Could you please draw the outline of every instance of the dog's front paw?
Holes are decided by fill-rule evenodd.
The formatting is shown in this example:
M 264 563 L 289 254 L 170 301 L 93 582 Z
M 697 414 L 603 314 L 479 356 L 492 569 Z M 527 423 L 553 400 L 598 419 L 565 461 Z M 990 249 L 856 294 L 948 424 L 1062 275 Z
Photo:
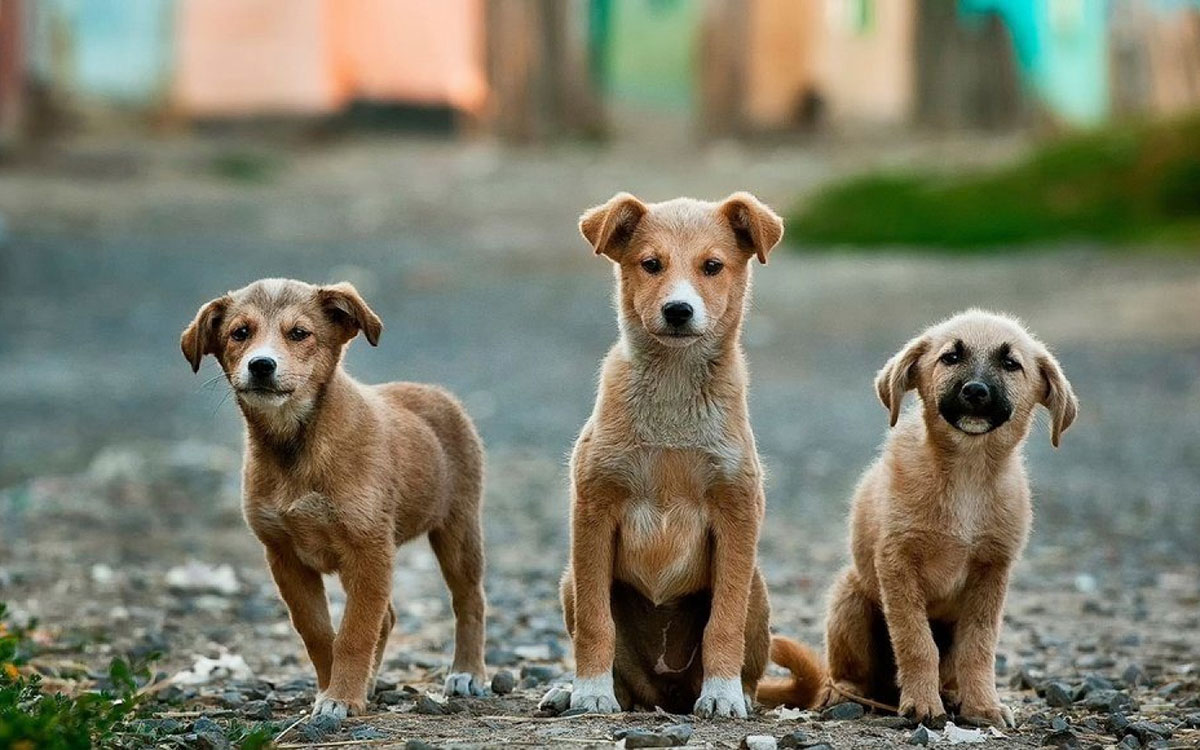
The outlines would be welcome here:
M 444 693 L 445 697 L 464 696 L 482 696 L 485 692 L 485 679 L 482 675 L 478 675 L 467 672 L 456 672 L 448 675 L 444 685 Z
M 899 708 L 899 713 L 903 716 L 910 718 L 916 722 L 925 724 L 928 728 L 940 728 L 944 726 L 947 718 L 945 709 L 940 696 L 936 689 L 929 691 L 916 691 L 910 692 L 902 690 Z
M 572 710 L 579 709 L 592 713 L 617 713 L 622 710 L 615 697 L 612 678 L 611 674 L 588 678 L 576 678 L 571 693 L 570 706 Z
M 365 708 L 364 704 L 360 702 L 345 700 L 334 698 L 324 693 L 320 693 L 316 698 L 312 712 L 313 719 L 332 723 L 336 728 L 347 716 L 362 713 Z
M 694 714 L 701 717 L 730 718 L 747 718 L 749 703 L 742 689 L 740 678 L 706 678 L 702 684 L 701 694 L 693 709 Z
M 965 724 L 980 726 L 993 726 L 1001 728 L 1015 728 L 1016 724 L 1014 715 L 1011 709 L 997 700 L 979 703 L 964 703 L 960 715 L 960 721 Z

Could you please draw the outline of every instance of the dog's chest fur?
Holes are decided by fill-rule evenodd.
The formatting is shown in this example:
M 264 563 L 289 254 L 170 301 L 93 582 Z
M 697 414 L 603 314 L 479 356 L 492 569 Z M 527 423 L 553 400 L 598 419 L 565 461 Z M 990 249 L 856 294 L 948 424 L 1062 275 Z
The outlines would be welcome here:
M 630 457 L 625 471 L 629 492 L 619 524 L 614 576 L 632 585 L 653 602 L 659 604 L 684 594 L 705 588 L 709 584 L 710 542 L 706 492 L 715 474 L 711 459 L 699 451 L 664 449 L 644 449 Z

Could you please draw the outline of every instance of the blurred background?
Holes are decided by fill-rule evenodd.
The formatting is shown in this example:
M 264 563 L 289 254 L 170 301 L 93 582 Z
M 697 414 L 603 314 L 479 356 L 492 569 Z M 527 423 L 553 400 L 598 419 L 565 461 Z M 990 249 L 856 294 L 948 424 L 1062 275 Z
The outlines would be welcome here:
M 194 377 L 178 350 L 178 335 L 204 301 L 266 275 L 355 282 L 386 323 L 380 347 L 353 342 L 348 365 L 361 380 L 411 379 L 444 383 L 462 396 L 489 446 L 488 533 L 499 638 L 517 632 L 503 602 L 543 601 L 543 612 L 520 632 L 560 633 L 552 592 L 566 547 L 565 455 L 592 406 L 597 364 L 615 336 L 609 263 L 593 255 L 574 227 L 579 212 L 625 189 L 651 201 L 682 195 L 711 199 L 750 189 L 788 219 L 786 241 L 756 273 L 746 330 L 754 424 L 770 476 L 762 558 L 786 629 L 817 639 L 820 595 L 843 554 L 845 512 L 853 485 L 888 426 L 870 385 L 876 368 L 918 329 L 970 305 L 1016 313 L 1057 351 L 1083 403 L 1079 421 L 1052 452 L 1043 417 L 1028 446 L 1038 519 L 1014 600 L 1034 612 L 1057 612 L 1060 592 L 1130 605 L 1157 590 L 1167 603 L 1155 624 L 1176 633 L 1200 630 L 1200 1 L 1178 0 L 0 0 L 0 590 L 21 611 L 52 621 L 134 622 L 124 633 L 167 627 L 167 640 L 260 638 L 228 628 L 230 611 L 249 624 L 280 617 L 255 541 L 239 520 L 240 417 L 212 360 Z M 157 603 L 165 570 L 190 560 L 231 563 L 267 613 Z M 405 596 L 434 625 L 449 616 L 423 542 L 403 555 Z M 272 631 L 253 659 L 296 647 L 295 639 Z

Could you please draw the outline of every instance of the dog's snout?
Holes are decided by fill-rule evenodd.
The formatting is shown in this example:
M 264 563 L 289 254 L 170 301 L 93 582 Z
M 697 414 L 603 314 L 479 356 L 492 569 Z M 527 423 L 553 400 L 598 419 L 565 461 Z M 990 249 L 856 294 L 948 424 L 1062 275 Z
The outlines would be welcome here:
M 673 301 L 665 304 L 662 309 L 663 318 L 670 326 L 678 328 L 683 326 L 692 320 L 694 313 L 693 306 L 686 302 Z
M 985 383 L 978 381 L 969 381 L 962 386 L 960 393 L 963 399 L 968 403 L 972 405 L 978 406 L 987 404 L 991 399 L 991 390 Z
M 277 364 L 274 358 L 263 356 L 252 358 L 247 364 L 247 368 L 252 376 L 256 378 L 267 378 L 273 375 L 277 368 Z

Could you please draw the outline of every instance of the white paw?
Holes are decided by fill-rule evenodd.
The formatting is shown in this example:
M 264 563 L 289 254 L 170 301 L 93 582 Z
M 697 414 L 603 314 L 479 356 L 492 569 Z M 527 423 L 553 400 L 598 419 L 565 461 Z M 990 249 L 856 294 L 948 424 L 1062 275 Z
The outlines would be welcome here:
M 448 675 L 444 685 L 444 693 L 445 697 L 464 696 L 483 696 L 485 691 L 483 676 L 465 672 L 456 672 Z
M 693 709 L 694 714 L 701 717 L 728 718 L 747 718 L 749 704 L 743 692 L 740 678 L 704 678 L 700 696 Z
M 612 676 L 609 674 L 590 678 L 576 678 L 571 693 L 570 708 L 597 713 L 617 713 L 622 711 L 615 697 Z
M 312 713 L 312 718 L 319 718 L 326 717 L 339 725 L 349 715 L 350 705 L 346 702 L 336 700 L 326 697 L 323 693 L 318 695 L 315 701 Z

